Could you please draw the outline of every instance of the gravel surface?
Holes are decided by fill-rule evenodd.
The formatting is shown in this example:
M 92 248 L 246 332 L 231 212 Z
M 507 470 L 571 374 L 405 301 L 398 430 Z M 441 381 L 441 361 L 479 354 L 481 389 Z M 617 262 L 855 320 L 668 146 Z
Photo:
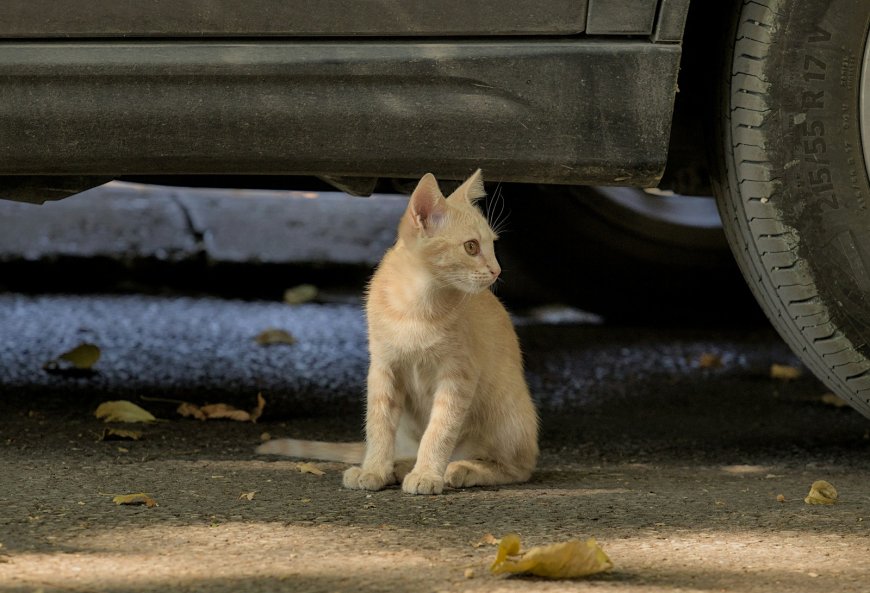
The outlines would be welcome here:
M 647 328 L 552 322 L 554 315 L 530 314 L 517 317 L 531 387 L 542 414 L 542 459 L 531 483 L 501 488 L 472 488 L 434 497 L 412 497 L 393 489 L 370 494 L 340 488 L 342 464 L 318 463 L 325 475 L 301 473 L 296 460 L 276 460 L 252 454 L 263 435 L 354 441 L 361 433 L 363 388 L 366 364 L 364 325 L 358 301 L 292 307 L 278 303 L 135 296 L 0 296 L 0 591 L 561 591 L 594 589 L 620 592 L 675 591 L 870 591 L 870 422 L 851 410 L 823 403 L 824 387 L 808 375 L 789 382 L 769 378 L 770 364 L 798 362 L 769 328 Z M 483 536 L 517 531 L 527 546 L 594 536 L 614 561 L 613 571 L 590 579 L 562 582 L 489 575 L 495 547 L 479 543 Z M 92 416 L 98 402 L 131 398 L 164 420 L 144 427 L 142 441 L 99 441 L 105 425 Z M 259 423 L 180 419 L 173 404 L 139 400 L 140 396 L 251 406 L 261 391 L 269 403 Z M 47 374 L 42 364 L 84 340 L 100 345 L 102 356 L 91 376 Z M 813 481 L 823 478 L 838 487 L 840 504 L 810 507 L 802 501 Z M 253 338 L 268 326 L 287 329 L 298 339 L 295 345 L 258 346 Z M 147 491 L 160 506 L 115 506 L 113 495 Z M 703 369 L 705 353 L 722 366 Z

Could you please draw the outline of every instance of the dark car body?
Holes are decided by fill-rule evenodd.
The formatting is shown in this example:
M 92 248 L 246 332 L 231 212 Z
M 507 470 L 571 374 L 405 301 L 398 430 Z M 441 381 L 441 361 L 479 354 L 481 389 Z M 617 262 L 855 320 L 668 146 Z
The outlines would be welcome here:
M 95 0 L 5 0 L 0 17 L 0 195 L 26 200 L 28 194 L 61 195 L 110 178 L 163 175 L 317 175 L 363 189 L 376 178 L 413 178 L 430 169 L 443 177 L 461 178 L 481 166 L 491 180 L 568 184 L 657 185 L 666 165 L 688 0 L 445 0 L 249 0 L 156 0 L 128 4 Z

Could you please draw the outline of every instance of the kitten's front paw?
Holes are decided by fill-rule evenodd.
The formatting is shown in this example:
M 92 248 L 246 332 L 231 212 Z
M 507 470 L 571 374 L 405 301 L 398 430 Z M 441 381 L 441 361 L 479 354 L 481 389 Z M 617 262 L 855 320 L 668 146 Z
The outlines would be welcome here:
M 395 477 L 392 471 L 374 472 L 375 471 L 363 470 L 361 467 L 355 466 L 346 470 L 343 475 L 343 484 L 345 488 L 354 489 L 371 490 L 373 491 L 382 489 L 389 485 L 396 483 Z
M 413 471 L 404 478 L 402 486 L 403 491 L 410 494 L 438 494 L 442 493 L 444 484 L 443 478 L 436 474 Z

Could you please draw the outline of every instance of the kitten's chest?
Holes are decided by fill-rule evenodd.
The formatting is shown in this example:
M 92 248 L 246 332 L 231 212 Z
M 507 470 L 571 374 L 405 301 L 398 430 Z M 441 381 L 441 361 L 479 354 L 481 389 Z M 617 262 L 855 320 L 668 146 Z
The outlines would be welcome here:
M 442 324 L 413 320 L 411 321 L 392 321 L 388 323 L 383 323 L 369 329 L 372 350 L 397 362 L 406 362 L 415 361 L 421 358 L 430 358 L 439 356 L 441 352 L 447 349 L 447 345 L 453 340 L 451 328 L 446 328 Z

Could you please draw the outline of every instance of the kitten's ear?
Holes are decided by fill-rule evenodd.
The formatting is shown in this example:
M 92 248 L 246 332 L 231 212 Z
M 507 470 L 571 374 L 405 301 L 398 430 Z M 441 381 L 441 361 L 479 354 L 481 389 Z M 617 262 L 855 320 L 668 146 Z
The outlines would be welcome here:
M 407 212 L 411 223 L 415 229 L 431 234 L 440 223 L 447 212 L 447 206 L 436 179 L 431 173 L 427 173 L 421 179 L 411 196 Z
M 454 192 L 462 196 L 472 205 L 486 195 L 482 175 L 481 169 L 478 169 Z

